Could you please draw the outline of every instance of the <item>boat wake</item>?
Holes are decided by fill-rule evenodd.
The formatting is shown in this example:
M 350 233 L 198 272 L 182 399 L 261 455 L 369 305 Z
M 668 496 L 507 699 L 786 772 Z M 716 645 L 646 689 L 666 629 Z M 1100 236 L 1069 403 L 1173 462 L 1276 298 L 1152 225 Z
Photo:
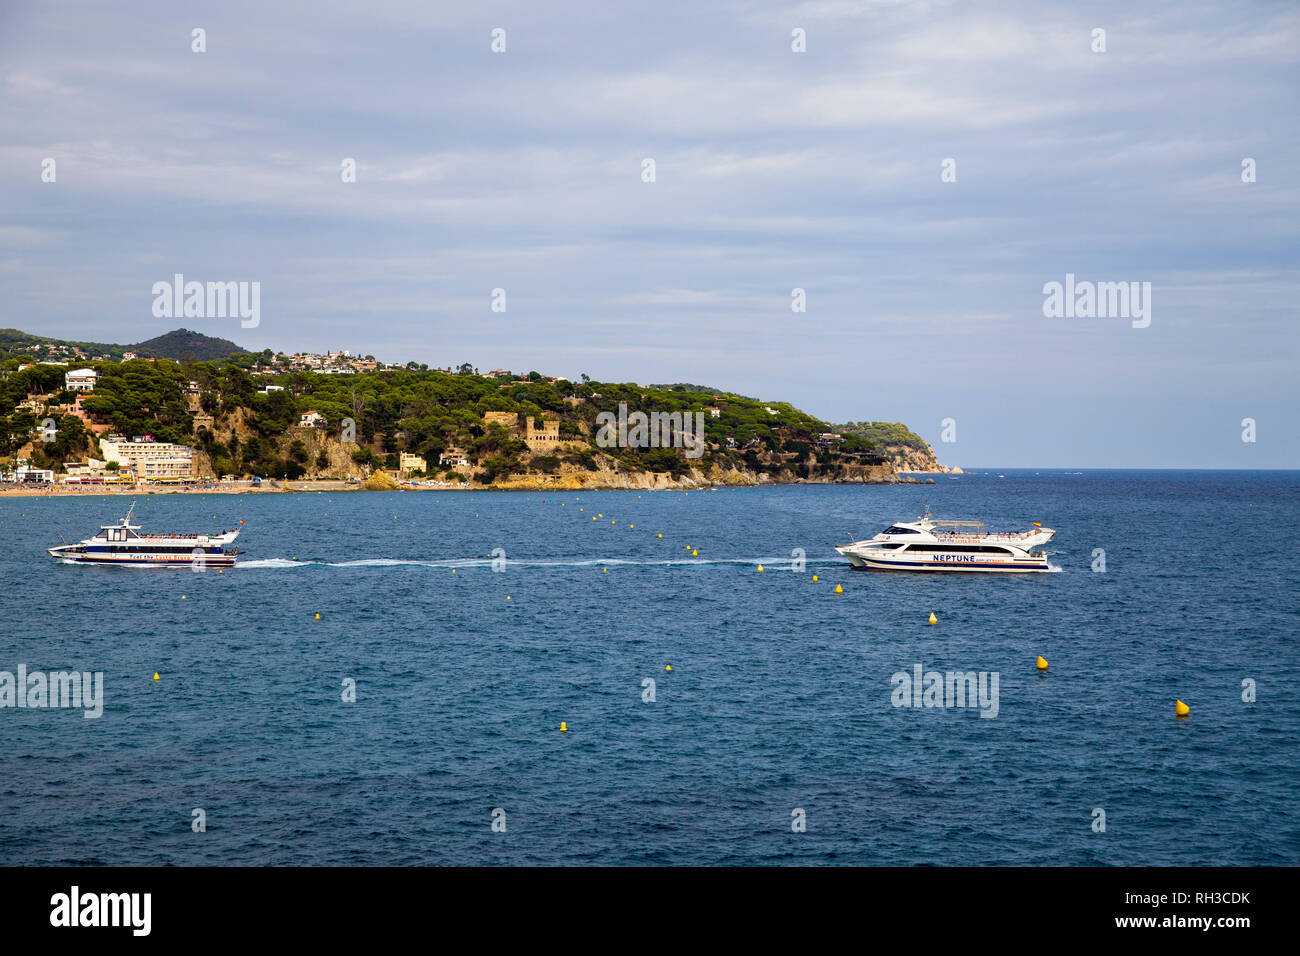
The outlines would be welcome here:
M 536 560 L 507 557 L 508 567 L 553 568 L 557 569 L 597 567 L 648 567 L 732 565 L 763 566 L 765 570 L 793 572 L 795 563 L 789 558 L 695 558 L 642 560 L 622 558 L 581 558 Z M 428 560 L 402 559 L 363 559 L 341 562 L 280 558 L 239 560 L 236 566 L 241 569 L 288 569 L 313 566 L 346 569 L 361 568 L 414 567 L 453 569 L 468 568 L 492 568 L 496 559 L 484 557 Z M 805 558 L 805 565 L 841 564 L 838 560 L 830 558 Z

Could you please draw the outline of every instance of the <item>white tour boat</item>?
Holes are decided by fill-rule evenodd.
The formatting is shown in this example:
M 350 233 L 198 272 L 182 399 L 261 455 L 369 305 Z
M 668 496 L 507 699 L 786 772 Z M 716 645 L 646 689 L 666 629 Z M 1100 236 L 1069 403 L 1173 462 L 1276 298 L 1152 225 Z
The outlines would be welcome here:
M 872 538 L 836 547 L 837 552 L 847 557 L 853 570 L 963 571 L 1018 573 L 1049 571 L 1048 552 L 1031 550 L 1052 540 L 1055 532 L 1035 521 L 1031 530 L 1017 533 L 994 533 L 972 530 L 936 530 L 940 528 L 980 529 L 983 523 L 971 521 L 937 521 L 926 515 L 913 522 L 898 522 Z
M 47 550 L 56 559 L 69 563 L 116 565 L 135 567 L 160 567 L 228 568 L 234 566 L 237 552 L 231 545 L 239 533 L 238 529 L 212 534 L 140 534 L 140 526 L 130 523 L 135 503 L 118 525 L 101 526 L 99 533 L 78 543 L 60 545 Z

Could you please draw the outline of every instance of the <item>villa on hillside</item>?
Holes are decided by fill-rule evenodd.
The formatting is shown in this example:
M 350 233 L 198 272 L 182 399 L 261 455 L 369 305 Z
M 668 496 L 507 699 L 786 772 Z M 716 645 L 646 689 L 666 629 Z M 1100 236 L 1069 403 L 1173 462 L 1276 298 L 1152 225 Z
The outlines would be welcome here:
M 465 452 L 452 446 L 448 448 L 439 455 L 439 465 L 451 467 L 469 467 L 469 462 Z
M 98 374 L 94 369 L 84 368 L 70 371 L 65 374 L 65 388 L 71 391 L 85 392 L 92 391 L 97 383 Z
M 426 459 L 414 454 L 403 451 L 399 453 L 399 470 L 404 476 L 416 471 L 428 473 L 428 465 Z

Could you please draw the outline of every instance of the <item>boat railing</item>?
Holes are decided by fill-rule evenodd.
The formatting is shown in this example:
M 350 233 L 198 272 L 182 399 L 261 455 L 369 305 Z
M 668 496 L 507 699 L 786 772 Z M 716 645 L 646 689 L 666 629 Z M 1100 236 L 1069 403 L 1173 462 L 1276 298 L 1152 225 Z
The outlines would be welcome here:
M 953 532 L 935 532 L 934 537 L 953 541 L 976 542 L 990 540 L 1018 540 L 1027 536 L 1029 532 L 1014 533 L 1010 532 L 986 533 L 976 535 L 960 534 Z
M 234 533 L 236 528 L 224 531 L 209 533 L 174 534 L 161 533 L 137 534 L 127 540 L 134 541 L 190 540 L 197 540 L 201 538 L 213 539 Z

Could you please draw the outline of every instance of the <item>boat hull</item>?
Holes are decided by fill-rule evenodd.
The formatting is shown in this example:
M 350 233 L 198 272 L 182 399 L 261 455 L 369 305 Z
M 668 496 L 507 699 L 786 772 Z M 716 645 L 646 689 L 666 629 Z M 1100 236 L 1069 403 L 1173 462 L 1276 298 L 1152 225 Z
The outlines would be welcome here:
M 57 549 L 50 549 L 51 556 L 60 561 L 67 563 L 130 567 L 160 567 L 201 569 L 221 569 L 235 567 L 236 558 L 235 554 L 207 554 L 200 557 L 180 554 L 117 553 L 110 554 L 64 551 Z
M 860 571 L 894 571 L 978 573 L 1009 573 L 1013 574 L 1034 573 L 1044 573 L 1051 569 L 1045 565 L 1028 565 L 1018 566 L 996 565 L 982 566 L 947 564 L 937 562 L 933 564 L 885 564 L 865 562 L 861 564 L 850 563 L 850 569 Z
M 840 551 L 849 561 L 851 570 L 868 571 L 962 572 L 969 573 L 1007 573 L 1016 574 L 1049 572 L 1051 568 L 1045 559 L 1016 559 L 973 561 L 941 555 L 929 555 L 926 559 L 909 561 L 874 557 L 852 552 Z

